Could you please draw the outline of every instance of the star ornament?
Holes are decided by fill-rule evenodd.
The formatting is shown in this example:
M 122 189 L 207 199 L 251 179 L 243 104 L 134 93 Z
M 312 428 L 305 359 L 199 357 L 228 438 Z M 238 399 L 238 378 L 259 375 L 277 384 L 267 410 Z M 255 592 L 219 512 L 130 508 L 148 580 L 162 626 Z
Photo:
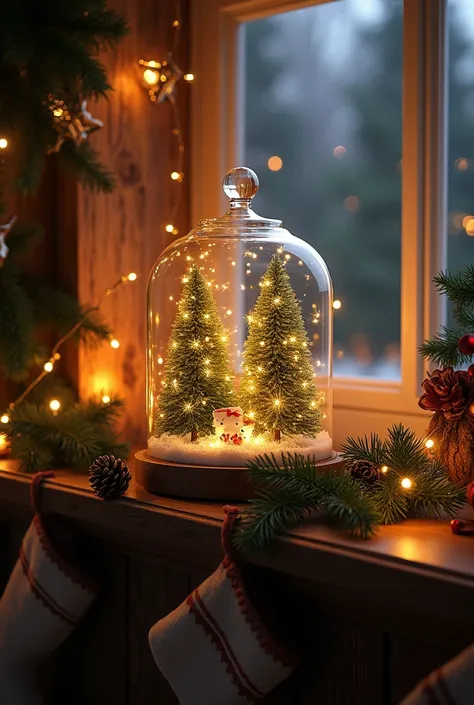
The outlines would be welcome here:
M 18 216 L 14 216 L 6 223 L 0 225 L 0 269 L 2 268 L 5 261 L 8 255 L 9 249 L 6 244 L 5 240 L 16 221 Z
M 167 58 L 163 62 L 139 60 L 139 68 L 142 85 L 147 89 L 151 102 L 163 103 L 166 98 L 172 100 L 176 85 L 183 75 L 183 73 L 168 53 Z
M 64 102 L 55 100 L 50 106 L 52 114 L 54 126 L 58 133 L 58 136 L 55 144 L 47 150 L 48 154 L 59 152 L 65 141 L 72 141 L 76 147 L 80 147 L 83 142 L 87 139 L 89 134 L 103 127 L 103 122 L 93 117 L 91 113 L 87 110 L 87 100 L 82 101 L 81 107 L 75 112 L 71 112 Z

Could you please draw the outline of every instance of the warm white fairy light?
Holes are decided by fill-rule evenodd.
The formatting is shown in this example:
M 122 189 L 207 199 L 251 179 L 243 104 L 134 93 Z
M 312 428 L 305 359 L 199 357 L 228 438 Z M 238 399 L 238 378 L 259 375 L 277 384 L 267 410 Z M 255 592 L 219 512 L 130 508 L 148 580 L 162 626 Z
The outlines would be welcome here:
M 120 344 L 118 340 L 114 338 L 113 337 L 110 341 L 110 344 L 113 349 L 118 349 L 120 346 Z
M 406 489 L 410 489 L 412 486 L 412 482 L 410 478 L 406 477 L 402 479 L 400 485 L 401 483 L 402 488 Z
M 383 465 L 381 468 L 381 472 L 385 474 L 386 473 L 387 473 L 389 468 L 388 467 L 387 465 Z
M 281 404 L 281 400 L 279 399 L 275 399 L 274 401 L 274 405 L 276 406 L 280 406 Z
M 48 373 L 49 373 L 53 370 L 54 364 L 53 366 L 53 362 L 49 361 L 44 364 L 44 371 Z
M 109 404 L 111 400 L 111 397 L 108 395 L 103 395 L 102 398 L 102 403 L 107 404 Z
M 58 412 L 61 406 L 60 400 L 54 399 L 50 401 L 49 405 L 50 409 L 54 412 Z
M 173 233 L 174 229 L 175 229 L 173 224 L 167 224 L 165 227 L 166 232 L 171 233 Z
M 160 357 L 158 357 L 157 361 L 159 365 L 162 365 L 163 363 L 163 359 L 160 355 Z
M 337 299 L 333 301 L 333 307 L 336 311 L 337 310 L 341 309 L 342 305 L 341 301 Z
M 9 415 L 5 413 L 0 417 L 0 422 L 4 424 L 5 424 L 9 423 L 10 419 Z
M 174 171 L 171 174 L 171 178 L 174 182 L 175 181 L 181 182 L 183 177 L 183 176 L 180 172 Z
M 427 441 L 426 439 L 425 446 L 428 450 L 429 449 L 433 448 L 435 444 L 433 440 L 432 439 L 428 439 Z
M 8 145 L 8 142 L 6 138 L 1 138 L 0 141 L 0 149 L 6 149 Z

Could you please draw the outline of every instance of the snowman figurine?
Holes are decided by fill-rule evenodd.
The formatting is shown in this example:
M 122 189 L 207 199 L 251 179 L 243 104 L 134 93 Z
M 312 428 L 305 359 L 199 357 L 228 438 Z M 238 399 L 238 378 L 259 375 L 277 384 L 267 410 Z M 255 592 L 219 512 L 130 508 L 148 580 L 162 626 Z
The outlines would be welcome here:
M 241 407 L 229 407 L 213 410 L 214 427 L 216 434 L 222 442 L 237 445 L 241 445 L 244 440 L 248 440 L 249 435 L 247 426 L 244 422 L 244 416 Z

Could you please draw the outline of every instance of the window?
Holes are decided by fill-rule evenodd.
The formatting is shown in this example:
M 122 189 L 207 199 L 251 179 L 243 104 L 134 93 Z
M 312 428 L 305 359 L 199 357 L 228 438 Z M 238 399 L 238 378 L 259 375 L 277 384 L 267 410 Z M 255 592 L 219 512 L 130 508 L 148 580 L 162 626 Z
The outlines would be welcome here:
M 443 304 L 432 286 L 432 276 L 448 263 L 453 269 L 474 259 L 474 206 L 474 17 L 471 0 L 209 0 L 203 14 L 199 0 L 193 0 L 193 68 L 202 78 L 194 93 L 191 195 L 194 220 L 222 210 L 220 183 L 225 170 L 245 161 L 261 176 L 261 197 L 255 208 L 263 215 L 282 218 L 291 231 L 312 243 L 328 262 L 342 307 L 335 312 L 335 353 L 334 422 L 336 442 L 350 434 L 382 432 L 395 421 L 405 422 L 422 434 L 428 421 L 417 403 L 426 369 L 417 347 L 443 323 Z
M 280 218 L 293 233 L 309 242 L 321 253 L 329 267 L 340 308 L 335 311 L 334 350 L 334 373 L 348 377 L 400 378 L 400 275 L 401 213 L 402 3 L 395 0 L 380 0 L 379 4 L 348 0 L 307 7 L 242 24 L 244 69 L 243 92 L 245 105 L 243 162 L 258 172 L 261 184 L 255 207 L 261 214 Z
M 447 180 L 448 194 L 448 268 L 454 270 L 460 269 L 467 263 L 474 263 L 474 92 L 474 17 L 472 1 L 466 0 L 450 0 L 448 6 L 448 136 Z

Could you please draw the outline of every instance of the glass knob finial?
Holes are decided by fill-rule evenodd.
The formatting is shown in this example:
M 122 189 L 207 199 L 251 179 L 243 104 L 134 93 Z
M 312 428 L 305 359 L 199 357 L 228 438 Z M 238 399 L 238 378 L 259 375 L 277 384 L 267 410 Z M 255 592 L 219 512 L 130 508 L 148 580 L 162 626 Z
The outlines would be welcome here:
M 256 194 L 259 187 L 259 180 L 257 175 L 252 169 L 245 167 L 236 167 L 227 172 L 223 181 L 223 190 L 227 197 L 232 200 L 251 200 Z

